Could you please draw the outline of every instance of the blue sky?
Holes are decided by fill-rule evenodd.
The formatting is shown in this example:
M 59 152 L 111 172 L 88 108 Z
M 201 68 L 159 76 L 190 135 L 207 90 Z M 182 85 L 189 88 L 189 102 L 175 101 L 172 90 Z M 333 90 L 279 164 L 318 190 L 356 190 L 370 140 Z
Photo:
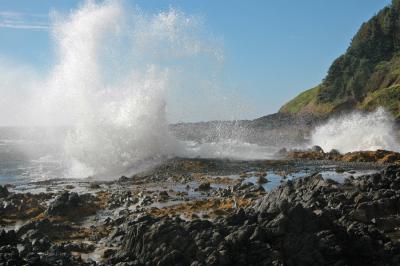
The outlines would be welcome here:
M 246 97 L 252 106 L 245 118 L 254 118 L 277 111 L 280 106 L 302 91 L 318 84 L 322 79 L 333 60 L 345 51 L 360 25 L 388 4 L 391 0 L 338 0 L 332 1 L 310 0 L 254 0 L 250 1 L 238 0 L 227 1 L 217 0 L 137 0 L 128 2 L 138 6 L 145 11 L 151 13 L 165 10 L 171 7 L 177 8 L 186 13 L 202 17 L 207 31 L 221 40 L 225 60 L 221 78 L 228 87 L 237 90 L 238 94 Z M 65 13 L 77 7 L 81 1 L 61 0 L 56 1 L 46 0 L 5 0 L 0 2 L 0 57 L 27 64 L 44 71 L 50 68 L 53 58 L 53 44 L 48 28 L 49 12 L 56 10 Z

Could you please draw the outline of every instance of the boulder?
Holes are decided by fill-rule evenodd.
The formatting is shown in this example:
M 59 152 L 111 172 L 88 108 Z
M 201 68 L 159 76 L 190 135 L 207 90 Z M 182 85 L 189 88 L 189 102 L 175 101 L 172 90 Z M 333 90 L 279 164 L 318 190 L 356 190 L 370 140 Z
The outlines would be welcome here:
M 8 196 L 9 194 L 9 192 L 6 186 L 4 186 L 0 185 L 0 198 L 4 198 Z
M 320 146 L 316 145 L 315 145 L 311 147 L 311 151 L 317 152 L 320 153 L 324 153 L 324 151 Z
M 81 195 L 75 192 L 70 192 L 66 191 L 57 197 L 49 206 L 46 213 L 51 216 L 62 216 L 75 217 L 77 218 L 95 214 L 99 207 L 95 201 L 95 198 L 89 194 L 85 194 Z
M 208 182 L 204 182 L 206 183 L 201 183 L 198 188 L 199 191 L 207 191 L 211 189 L 210 183 Z

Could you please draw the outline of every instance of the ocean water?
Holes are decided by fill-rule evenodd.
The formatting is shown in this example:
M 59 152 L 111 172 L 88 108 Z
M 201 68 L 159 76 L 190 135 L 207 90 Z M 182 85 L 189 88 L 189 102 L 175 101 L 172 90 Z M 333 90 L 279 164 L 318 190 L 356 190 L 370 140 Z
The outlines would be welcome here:
M 3 146 L 1 175 L 3 180 L 18 176 L 53 176 L 82 177 L 103 174 L 114 174 L 144 161 L 157 160 L 187 154 L 186 146 L 171 135 L 168 129 L 168 110 L 179 110 L 179 106 L 172 106 L 173 96 L 186 87 L 192 87 L 194 74 L 210 73 L 206 71 L 193 71 L 194 67 L 208 66 L 204 69 L 214 69 L 221 60 L 219 49 L 214 47 L 212 39 L 205 34 L 196 18 L 172 8 L 164 11 L 147 14 L 124 1 L 87 1 L 78 8 L 65 14 L 54 12 L 50 25 L 50 31 L 54 45 L 54 65 L 49 66 L 48 72 L 9 65 L 4 67 L 12 77 L 27 77 L 6 80 L 6 86 L 0 88 L 0 98 L 5 99 L 1 107 L 5 112 L 0 112 L 0 125 L 17 123 L 26 127 L 14 129 L 4 129 L 0 136 Z M 69 131 L 61 134 L 34 129 L 25 131 L 29 125 L 44 125 L 55 128 L 60 125 L 68 125 Z M 201 80 L 211 80 L 210 76 L 204 74 Z M 25 72 L 34 72 L 33 78 Z M 22 71 L 14 73 L 14 68 Z M 15 119 L 10 121 L 9 115 Z
M 226 158 L 252 160 L 257 159 L 271 159 L 276 150 L 283 147 L 290 148 L 284 143 L 282 147 L 262 146 L 245 140 L 241 130 L 231 130 L 239 132 L 238 136 L 220 136 L 208 142 L 181 141 L 172 134 L 169 129 L 171 110 L 187 113 L 176 99 L 185 95 L 182 90 L 190 90 L 191 98 L 185 98 L 186 102 L 194 106 L 200 102 L 201 106 L 197 112 L 203 113 L 210 112 L 217 113 L 222 102 L 215 98 L 217 84 L 209 84 L 218 75 L 211 70 L 219 69 L 223 61 L 223 54 L 220 48 L 202 28 L 202 23 L 192 16 L 171 8 L 165 11 L 147 14 L 128 5 L 128 1 L 87 1 L 77 9 L 65 14 L 54 14 L 51 26 L 55 50 L 54 65 L 49 66 L 49 71 L 24 71 L 24 67 L 3 66 L 4 77 L 13 76 L 10 80 L 5 79 L 6 86 L 0 88 L 0 98 L 5 99 L 1 105 L 0 124 L 9 124 L 16 121 L 25 127 L 14 128 L 0 127 L 0 184 L 18 180 L 36 180 L 58 178 L 84 178 L 89 176 L 118 177 L 126 171 L 137 171 L 144 165 L 174 157 Z M 332 121 L 316 129 L 312 136 L 312 144 L 321 145 L 324 149 L 337 148 L 342 152 L 357 149 L 388 147 L 398 149 L 390 121 L 385 120 L 386 114 L 379 112 L 373 117 L 354 116 Z M 204 82 L 208 85 L 197 87 L 193 85 Z M 46 127 L 27 127 L 31 125 L 46 125 Z M 213 98 L 211 102 L 207 102 L 205 95 Z M 377 118 L 379 122 L 368 127 Z M 58 125 L 68 125 L 67 129 Z M 38 74 L 31 77 L 30 72 Z
M 10 183 L 18 181 L 37 180 L 65 177 L 67 166 L 63 160 L 63 153 L 62 148 L 56 140 L 54 136 L 64 134 L 66 129 L 24 128 L 0 127 L 0 184 Z
M 68 152 L 68 138 L 70 133 L 75 131 L 73 128 L 61 127 L 0 127 L 0 184 L 19 182 L 36 181 L 65 178 L 86 178 L 90 176 L 105 179 L 115 179 L 124 174 L 129 175 L 149 166 L 157 164 L 171 157 L 206 158 L 227 158 L 241 160 L 266 159 L 272 158 L 272 150 L 267 147 L 233 140 L 221 139 L 220 141 L 200 143 L 193 141 L 183 141 L 175 140 L 179 145 L 180 149 L 170 156 L 150 156 L 141 160 L 134 158 L 129 163 L 121 164 L 118 170 L 111 172 L 104 172 L 93 170 L 97 174 L 90 175 L 78 168 L 85 168 L 84 161 L 80 162 L 80 157 L 76 158 Z M 93 156 L 91 149 L 83 152 L 89 157 Z M 110 153 L 123 152 L 118 147 L 115 151 L 111 150 Z M 111 156 L 107 153 L 104 157 Z

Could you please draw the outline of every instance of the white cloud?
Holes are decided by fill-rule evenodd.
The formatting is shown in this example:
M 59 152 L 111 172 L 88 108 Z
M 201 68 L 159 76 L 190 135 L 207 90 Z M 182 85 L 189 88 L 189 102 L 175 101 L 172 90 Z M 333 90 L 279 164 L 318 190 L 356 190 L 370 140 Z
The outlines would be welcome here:
M 48 30 L 49 28 L 49 26 L 45 25 L 25 24 L 19 23 L 1 23 L 0 21 L 0 28 L 5 28 L 20 29 L 37 30 Z
M 29 30 L 49 30 L 48 16 L 40 14 L 31 14 L 19 12 L 5 11 L 0 13 L 0 28 L 20 29 Z

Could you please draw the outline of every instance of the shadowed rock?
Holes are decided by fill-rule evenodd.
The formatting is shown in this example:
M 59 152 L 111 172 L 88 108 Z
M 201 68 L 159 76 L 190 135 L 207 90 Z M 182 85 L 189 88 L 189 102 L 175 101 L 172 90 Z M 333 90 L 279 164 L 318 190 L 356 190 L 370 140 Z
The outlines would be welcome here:
M 9 192 L 6 186 L 1 186 L 0 184 L 0 198 L 4 198 L 8 196 L 9 194 Z
M 55 199 L 49 206 L 47 210 L 47 214 L 51 216 L 59 216 L 80 217 L 89 215 L 95 213 L 99 207 L 95 201 L 95 198 L 89 194 L 78 195 L 76 192 L 64 192 Z
M 128 262 L 134 265 L 143 265 L 147 263 L 156 265 L 396 265 L 400 263 L 400 247 L 390 234 L 395 231 L 399 223 L 400 192 L 391 188 L 397 182 L 397 176 L 400 171 L 397 167 L 389 167 L 380 173 L 349 180 L 344 184 L 324 179 L 318 174 L 287 182 L 264 196 L 253 208 L 241 209 L 232 214 L 213 222 L 197 220 L 185 221 L 178 218 L 156 218 L 145 216 L 126 223 L 125 228 L 126 233 L 121 241 L 122 249 L 110 257 L 109 263 Z

